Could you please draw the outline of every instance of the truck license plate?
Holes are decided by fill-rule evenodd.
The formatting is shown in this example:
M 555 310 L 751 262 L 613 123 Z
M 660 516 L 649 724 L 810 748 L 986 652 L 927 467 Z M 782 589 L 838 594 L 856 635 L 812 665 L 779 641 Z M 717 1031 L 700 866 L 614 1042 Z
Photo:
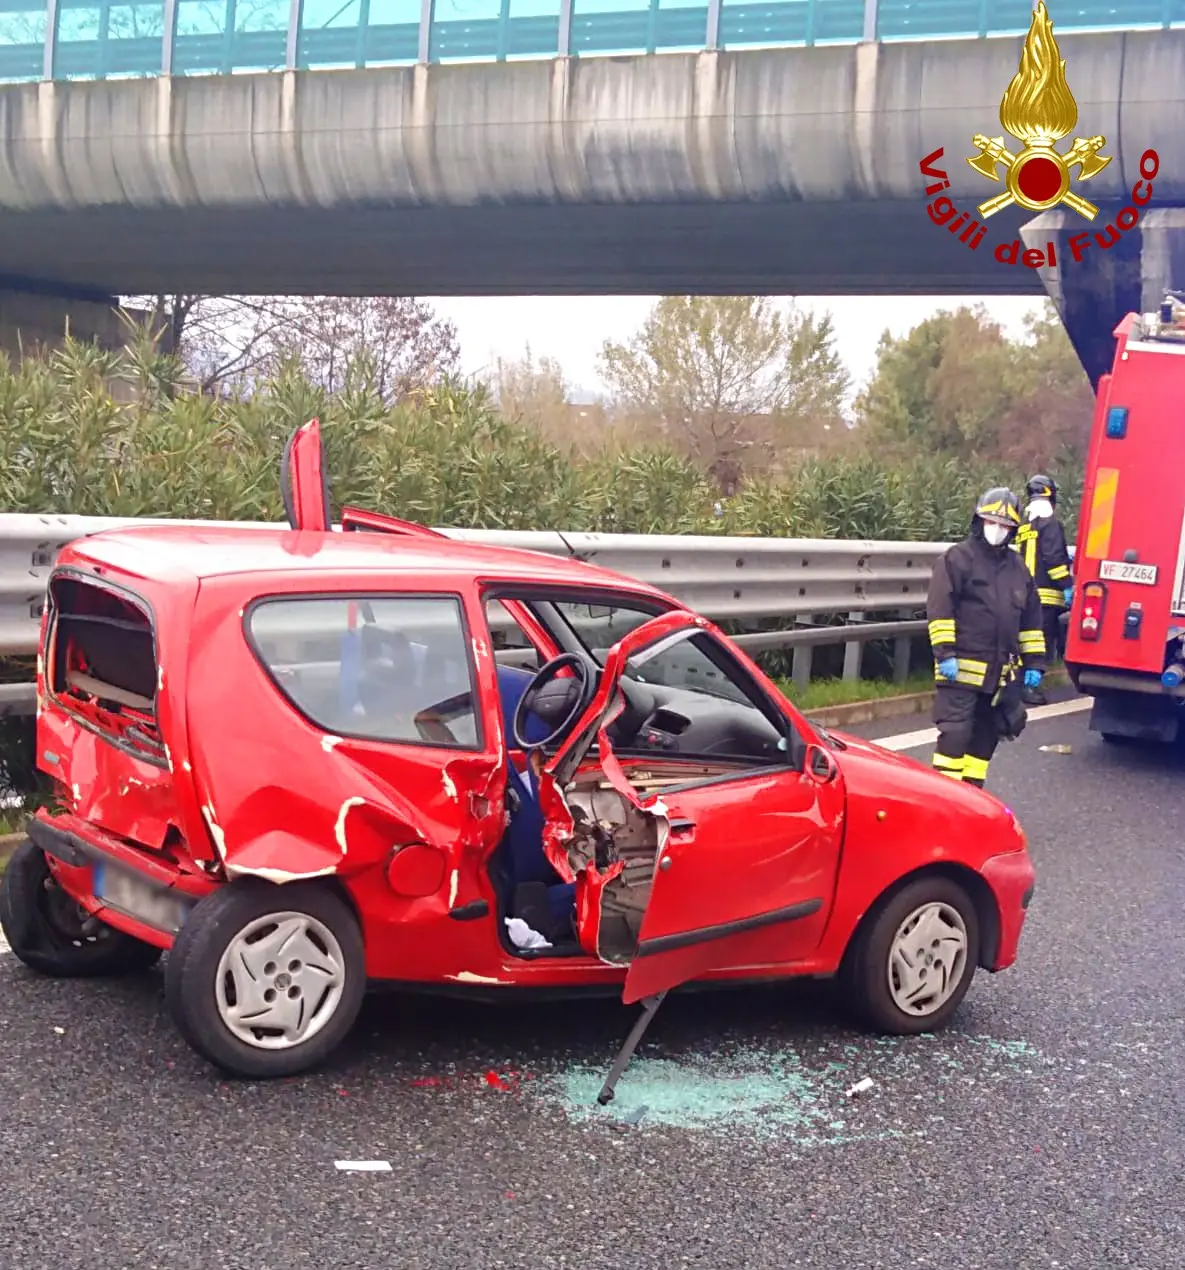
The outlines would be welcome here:
M 1158 573 L 1158 566 L 1154 565 L 1113 561 L 1103 561 L 1100 566 L 1100 576 L 1101 580 L 1127 582 L 1152 586 L 1156 584 Z

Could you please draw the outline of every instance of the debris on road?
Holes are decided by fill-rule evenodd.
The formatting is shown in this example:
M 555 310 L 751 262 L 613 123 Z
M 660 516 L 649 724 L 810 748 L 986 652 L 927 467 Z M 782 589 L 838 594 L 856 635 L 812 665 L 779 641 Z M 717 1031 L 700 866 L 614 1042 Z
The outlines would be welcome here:
M 515 1071 L 503 1072 L 491 1069 L 484 1074 L 484 1080 L 486 1087 L 496 1089 L 505 1092 L 513 1092 L 518 1089 L 521 1078 L 519 1073 Z
M 495 1069 L 491 1068 L 477 1073 L 454 1073 L 414 1077 L 409 1082 L 412 1088 L 427 1089 L 432 1088 L 453 1091 L 469 1088 L 477 1088 L 483 1090 L 495 1090 L 506 1093 L 519 1093 L 523 1081 L 531 1078 L 531 1073 L 522 1073 L 513 1069 Z
M 369 1160 L 353 1161 L 339 1160 L 335 1162 L 335 1167 L 340 1171 L 383 1172 L 391 1172 L 391 1163 L 386 1160 Z
M 848 1097 L 856 1096 L 869 1090 L 873 1087 L 874 1083 L 871 1077 L 865 1077 L 846 1091 Z
M 1072 746 L 1068 744 L 1059 743 L 1057 744 L 1041 745 L 1038 749 L 1042 752 L 1062 754 L 1073 754 Z

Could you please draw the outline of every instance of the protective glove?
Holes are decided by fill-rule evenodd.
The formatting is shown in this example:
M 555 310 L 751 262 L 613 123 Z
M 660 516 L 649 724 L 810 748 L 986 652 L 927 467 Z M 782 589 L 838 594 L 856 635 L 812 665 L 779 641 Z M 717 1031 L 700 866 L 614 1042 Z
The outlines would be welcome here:
M 1023 682 L 1026 689 L 1035 689 L 1040 685 L 1043 675 L 1041 671 L 1033 669 L 1029 669 L 1024 672 Z
M 957 677 L 958 669 L 958 664 L 957 659 L 953 657 L 949 657 L 939 662 L 937 668 L 940 675 L 949 682 L 954 682 Z
M 1064 600 L 1067 608 L 1071 607 L 1074 593 L 1074 589 L 1072 586 L 1064 589 Z

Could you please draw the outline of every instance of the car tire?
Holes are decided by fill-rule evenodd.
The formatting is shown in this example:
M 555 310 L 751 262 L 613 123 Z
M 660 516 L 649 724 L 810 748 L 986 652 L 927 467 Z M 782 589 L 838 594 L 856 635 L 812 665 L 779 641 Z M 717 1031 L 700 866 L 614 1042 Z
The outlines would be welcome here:
M 0 879 L 0 930 L 15 956 L 25 965 L 38 973 L 55 978 L 113 977 L 146 971 L 159 961 L 163 950 L 118 930 L 87 914 L 57 885 L 43 851 L 26 838 L 13 852 Z
M 364 945 L 358 921 L 348 904 L 323 883 L 299 882 L 276 885 L 256 879 L 240 879 L 218 889 L 195 906 L 176 939 L 165 966 L 165 999 L 176 1026 L 190 1046 L 225 1073 L 252 1080 L 292 1076 L 317 1066 L 339 1045 L 356 1021 L 366 988 Z M 264 1029 L 237 1015 L 243 1011 L 269 1025 Z M 289 1029 L 287 1037 L 274 1036 L 284 1025 Z
M 852 943 L 840 978 L 849 1005 L 863 1026 L 888 1035 L 913 1035 L 941 1030 L 952 1018 L 971 984 L 980 956 L 980 927 L 975 903 L 965 889 L 949 878 L 935 874 L 910 881 L 869 913 Z M 953 955 L 957 960 L 953 981 L 941 978 Z M 912 994 L 924 1012 L 907 1009 L 902 1003 Z M 936 973 L 943 989 L 927 996 L 927 986 L 934 983 Z M 923 936 L 923 944 L 915 948 L 909 937 Z

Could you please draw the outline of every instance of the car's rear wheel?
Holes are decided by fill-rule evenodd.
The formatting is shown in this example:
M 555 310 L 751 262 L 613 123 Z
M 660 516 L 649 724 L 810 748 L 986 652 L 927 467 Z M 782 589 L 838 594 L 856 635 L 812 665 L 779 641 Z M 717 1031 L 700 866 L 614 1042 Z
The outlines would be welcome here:
M 859 931 L 845 961 L 842 982 L 851 1007 L 863 1023 L 882 1033 L 906 1035 L 935 1031 L 946 1026 L 968 990 L 979 960 L 980 929 L 976 905 L 964 888 L 950 878 L 936 874 L 919 878 L 905 885 L 871 913 Z
M 113 928 L 89 914 L 57 884 L 43 851 L 27 839 L 16 848 L 0 879 L 0 929 L 15 956 L 28 967 L 44 975 L 59 978 L 115 976 L 145 971 L 160 959 L 162 950 Z
M 336 1048 L 356 1021 L 365 990 L 365 962 L 362 936 L 355 914 L 331 889 L 315 882 L 296 882 L 278 886 L 250 878 L 220 888 L 196 905 L 176 939 L 166 965 L 166 999 L 178 1029 L 194 1049 L 229 1074 L 255 1079 L 293 1075 L 316 1066 Z

